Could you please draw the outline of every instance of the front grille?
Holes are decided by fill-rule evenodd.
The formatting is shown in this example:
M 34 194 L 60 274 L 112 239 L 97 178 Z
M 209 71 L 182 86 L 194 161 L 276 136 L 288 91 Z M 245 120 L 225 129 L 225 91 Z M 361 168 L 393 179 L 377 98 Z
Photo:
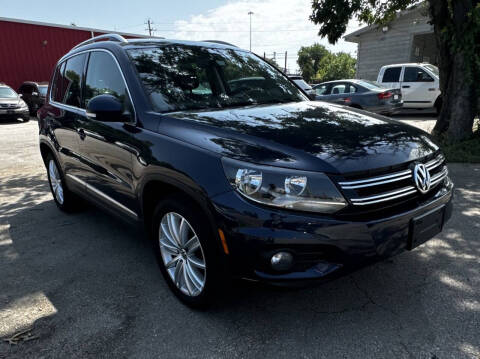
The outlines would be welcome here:
M 356 175 L 354 179 L 348 178 L 344 178 L 338 181 L 338 184 L 343 191 L 350 203 L 354 206 L 369 206 L 373 205 L 384 204 L 389 206 L 403 200 L 412 198 L 422 195 L 416 187 L 413 177 L 413 167 L 418 161 L 406 164 L 403 169 L 399 169 L 392 173 L 384 173 L 373 176 L 368 176 Z M 431 178 L 431 183 L 430 192 L 448 176 L 448 170 L 445 164 L 445 157 L 441 154 L 437 154 L 434 158 L 423 162 L 429 171 Z
M 5 109 L 15 109 L 19 106 L 16 104 L 10 104 L 6 103 L 8 104 L 0 104 L 0 108 Z

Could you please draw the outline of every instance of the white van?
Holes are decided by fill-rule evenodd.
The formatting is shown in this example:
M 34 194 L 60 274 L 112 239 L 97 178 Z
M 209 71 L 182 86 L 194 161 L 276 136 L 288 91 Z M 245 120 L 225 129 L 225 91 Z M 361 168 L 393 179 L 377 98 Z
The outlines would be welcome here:
M 439 71 L 437 67 L 433 65 L 425 63 L 408 63 L 404 64 L 398 64 L 383 66 L 380 70 L 378 75 L 377 82 L 381 85 L 388 88 L 400 88 L 402 93 L 404 108 L 413 108 L 417 109 L 434 108 L 439 111 L 441 107 L 441 95 L 439 85 Z

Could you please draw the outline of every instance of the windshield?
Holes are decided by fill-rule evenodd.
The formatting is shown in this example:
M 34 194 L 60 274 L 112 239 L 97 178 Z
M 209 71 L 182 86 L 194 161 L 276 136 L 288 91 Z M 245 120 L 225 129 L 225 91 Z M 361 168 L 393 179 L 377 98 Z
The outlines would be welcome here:
M 438 67 L 435 66 L 430 64 L 427 64 L 423 66 L 432 72 L 432 73 L 438 77 L 439 77 L 439 71 Z
M 357 82 L 359 85 L 371 90 L 379 89 L 383 89 L 385 88 L 376 83 L 372 81 L 364 80 L 362 80 Z
M 0 98 L 16 98 L 17 96 L 16 92 L 10 88 L 8 87 L 0 87 Z
M 303 101 L 307 98 L 281 73 L 263 60 L 248 52 L 230 49 L 204 48 L 195 46 L 173 45 L 160 47 L 129 50 L 129 55 L 134 63 L 148 95 L 157 111 L 163 112 L 196 109 L 222 108 L 251 105 L 299 101 Z
M 39 94 L 42 96 L 46 96 L 47 92 L 48 86 L 38 86 Z

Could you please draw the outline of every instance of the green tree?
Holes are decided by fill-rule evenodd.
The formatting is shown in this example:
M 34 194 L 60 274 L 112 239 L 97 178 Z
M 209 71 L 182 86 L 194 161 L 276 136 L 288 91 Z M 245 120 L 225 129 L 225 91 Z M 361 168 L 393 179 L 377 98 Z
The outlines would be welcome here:
M 319 82 L 329 81 L 336 80 L 354 78 L 355 72 L 356 59 L 346 53 L 341 52 L 336 54 L 330 54 L 324 57 L 321 62 L 318 70 L 315 76 L 315 80 Z
M 317 44 L 313 44 L 315 45 L 305 47 L 301 47 L 298 53 L 298 57 L 297 62 L 300 68 L 303 78 L 309 83 L 315 76 L 320 68 L 320 64 L 324 58 L 331 54 L 323 45 Z
M 397 16 L 397 12 L 407 9 L 412 6 L 425 6 L 430 15 L 438 48 L 440 53 L 440 86 L 443 104 L 438 120 L 434 129 L 434 134 L 450 143 L 457 142 L 472 136 L 474 117 L 480 113 L 480 88 L 477 83 L 480 76 L 480 0 L 429 0 L 419 5 L 417 0 L 312 0 L 312 13 L 309 19 L 320 26 L 319 35 L 327 38 L 331 43 L 335 43 L 346 31 L 349 20 L 355 17 L 360 21 L 372 25 L 380 25 L 390 22 Z

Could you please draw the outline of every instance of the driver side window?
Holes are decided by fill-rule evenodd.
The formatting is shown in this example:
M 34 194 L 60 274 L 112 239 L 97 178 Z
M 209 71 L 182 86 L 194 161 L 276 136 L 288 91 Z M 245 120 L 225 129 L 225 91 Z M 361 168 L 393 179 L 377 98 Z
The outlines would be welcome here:
M 85 87 L 85 104 L 87 104 L 90 99 L 98 95 L 107 94 L 114 96 L 125 106 L 128 96 L 125 83 L 118 67 L 111 55 L 105 52 L 96 51 L 91 52 L 86 75 Z

